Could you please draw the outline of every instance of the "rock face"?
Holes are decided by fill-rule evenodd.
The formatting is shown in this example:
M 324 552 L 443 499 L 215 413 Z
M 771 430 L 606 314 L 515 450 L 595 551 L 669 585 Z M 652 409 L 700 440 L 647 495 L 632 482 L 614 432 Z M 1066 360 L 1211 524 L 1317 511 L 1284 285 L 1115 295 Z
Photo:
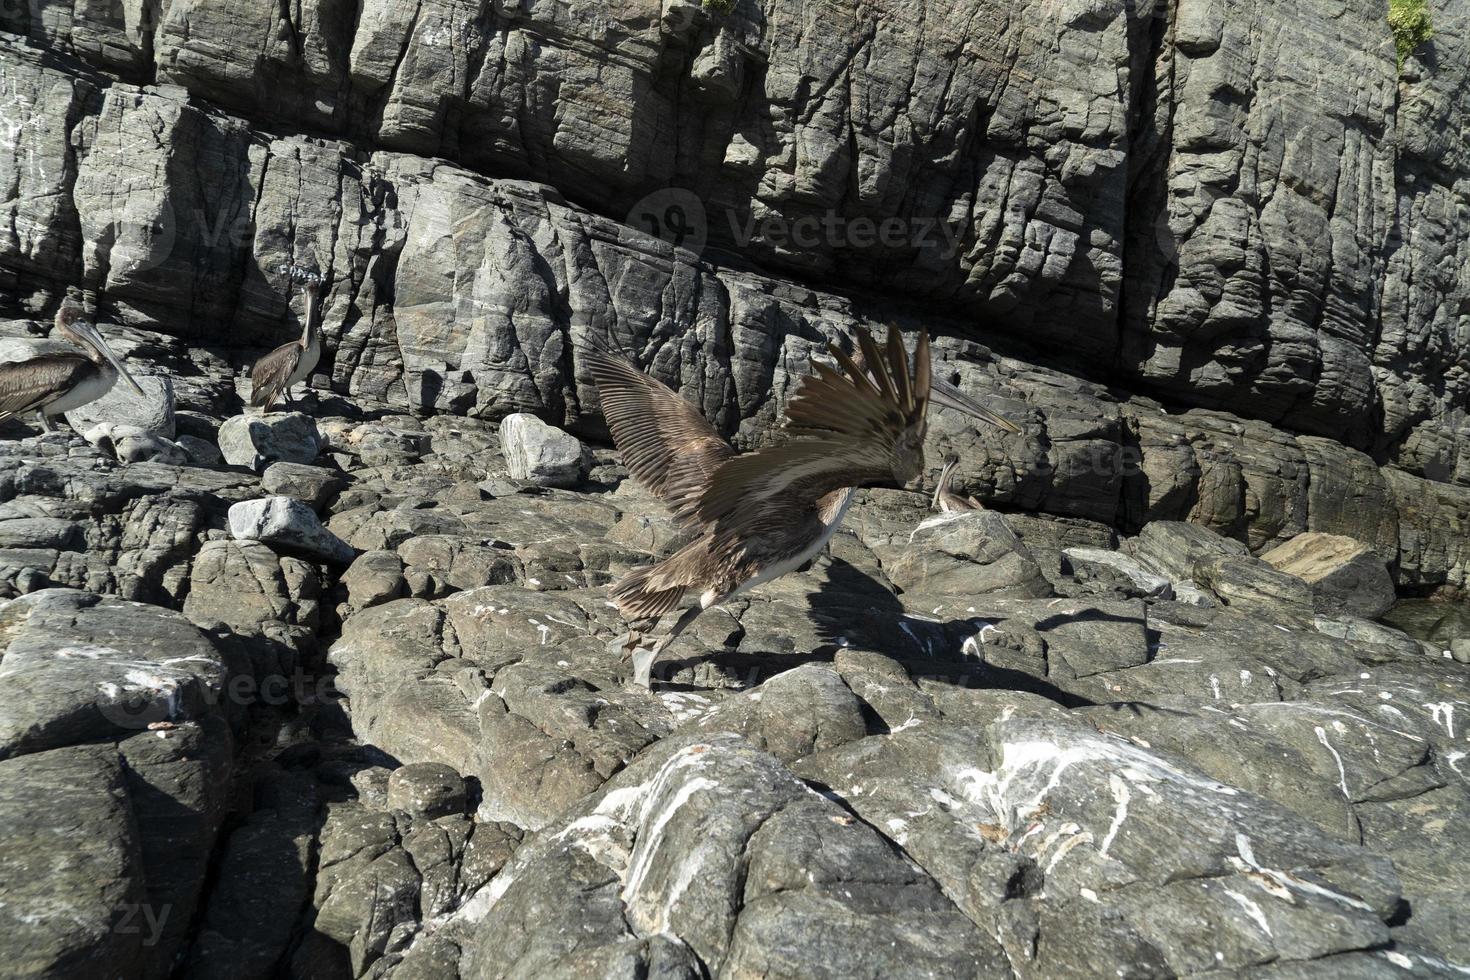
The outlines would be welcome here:
M 652 3 L 153 2 L 0 5 L 0 360 L 37 347 L 64 292 L 88 292 L 119 351 L 159 385 L 145 410 L 99 402 L 78 416 L 89 441 L 6 422 L 0 449 L 0 922 L 0 973 L 36 975 L 391 977 L 1450 976 L 1470 968 L 1462 895 L 1470 857 L 1470 652 L 1470 442 L 1465 337 L 1470 25 L 1461 5 L 1432 3 L 1434 38 L 1397 66 L 1382 1 L 1094 0 Z M 941 517 L 918 492 L 862 491 L 826 551 L 805 567 L 708 612 L 670 647 L 651 691 L 631 687 L 608 583 L 676 548 L 684 532 L 610 454 L 585 351 L 616 348 L 682 394 L 742 450 L 769 442 L 801 377 L 858 326 L 932 331 L 936 372 L 1018 424 L 1009 434 L 933 410 L 925 454 L 961 461 L 952 488 L 984 509 Z M 324 349 L 301 413 L 244 414 L 249 363 L 299 333 L 304 310 L 290 268 L 321 273 Z

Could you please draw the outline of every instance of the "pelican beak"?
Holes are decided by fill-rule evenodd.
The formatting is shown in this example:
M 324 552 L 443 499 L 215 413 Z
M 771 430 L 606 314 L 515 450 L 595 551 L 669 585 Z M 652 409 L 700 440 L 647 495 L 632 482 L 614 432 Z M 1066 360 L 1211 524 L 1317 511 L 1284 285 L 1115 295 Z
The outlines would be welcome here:
M 1022 430 L 1009 420 L 984 407 L 952 385 L 936 377 L 931 380 L 931 402 L 939 407 L 952 409 L 991 424 L 1008 433 L 1018 433 Z
M 100 333 L 93 324 L 77 324 L 72 328 L 83 335 L 118 371 L 121 378 L 125 380 L 131 389 L 140 396 L 147 396 L 144 391 L 121 360 L 110 348 Z

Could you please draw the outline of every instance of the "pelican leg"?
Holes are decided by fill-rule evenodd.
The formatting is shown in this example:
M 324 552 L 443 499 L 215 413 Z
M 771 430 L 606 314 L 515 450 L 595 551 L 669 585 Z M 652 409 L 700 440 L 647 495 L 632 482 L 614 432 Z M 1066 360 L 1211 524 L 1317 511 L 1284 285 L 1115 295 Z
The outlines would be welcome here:
M 38 415 L 41 426 L 44 432 L 48 434 L 58 431 L 50 418 L 44 411 L 38 411 Z
M 651 688 L 651 674 L 654 664 L 663 652 L 704 610 L 703 605 L 696 605 L 686 611 L 676 622 L 670 632 L 656 642 L 651 649 L 636 649 L 633 653 L 634 676 L 633 683 L 639 687 Z

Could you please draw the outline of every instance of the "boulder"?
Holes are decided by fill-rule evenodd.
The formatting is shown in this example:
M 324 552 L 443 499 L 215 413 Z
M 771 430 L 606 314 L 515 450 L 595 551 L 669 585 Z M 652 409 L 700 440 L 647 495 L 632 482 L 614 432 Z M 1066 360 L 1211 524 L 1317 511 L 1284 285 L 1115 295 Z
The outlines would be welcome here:
M 452 767 L 437 763 L 413 763 L 393 771 L 387 783 L 387 804 L 389 809 L 405 811 L 413 815 L 431 819 L 465 813 L 466 793 L 464 781 Z
M 328 468 L 287 461 L 277 461 L 267 466 L 262 476 L 262 486 L 269 494 L 294 497 L 316 510 L 320 510 L 342 487 L 342 478 L 338 472 Z
M 175 415 L 175 393 L 172 379 L 168 376 L 133 374 L 143 392 L 141 396 L 121 379 L 103 396 L 66 414 L 67 423 L 91 443 L 98 441 L 93 431 L 102 426 L 131 426 L 145 434 L 167 440 L 173 440 L 176 434 Z
M 1309 585 L 1317 611 L 1329 615 L 1345 614 L 1375 620 L 1393 606 L 1396 596 L 1392 579 L 1382 559 L 1367 545 L 1350 537 L 1309 531 L 1259 556 L 1277 570 L 1299 577 Z
M 574 487 L 581 481 L 586 469 L 584 448 L 578 439 L 530 414 L 518 413 L 506 417 L 499 426 L 502 447 L 510 477 L 548 487 Z
M 1278 570 L 1258 558 L 1225 555 L 1203 560 L 1196 565 L 1196 576 L 1198 583 L 1207 588 L 1227 606 L 1267 616 L 1311 620 L 1315 600 L 1310 589 L 1302 579 Z
M 1247 556 L 1250 552 L 1242 542 L 1226 538 L 1201 525 L 1180 521 L 1153 521 L 1142 528 L 1138 536 L 1128 542 L 1128 550 L 1144 564 L 1173 581 L 1195 579 L 1197 564 L 1218 557 Z
M 275 496 L 233 504 L 228 513 L 230 532 L 238 541 L 260 541 L 279 551 L 298 554 L 310 559 L 332 564 L 349 565 L 355 556 L 354 549 L 328 530 L 309 506 L 291 497 Z
M 268 413 L 263 415 L 238 415 L 224 421 L 219 429 L 218 442 L 221 453 L 229 465 L 246 467 L 261 473 L 270 463 L 280 461 L 307 464 L 313 463 L 321 452 L 322 442 L 315 421 L 303 413 Z
M 931 595 L 972 595 L 995 593 L 1032 597 L 1050 596 L 1052 590 L 1030 550 L 1013 531 L 1002 514 L 986 510 L 937 515 L 926 518 L 912 530 L 905 541 L 900 538 L 895 549 L 880 549 L 886 574 L 900 589 Z
M 1169 578 L 1149 572 L 1140 562 L 1123 553 L 1094 548 L 1065 548 L 1063 554 L 1063 569 L 1081 581 L 1094 582 L 1118 589 L 1133 596 L 1166 600 L 1174 597 L 1174 591 Z

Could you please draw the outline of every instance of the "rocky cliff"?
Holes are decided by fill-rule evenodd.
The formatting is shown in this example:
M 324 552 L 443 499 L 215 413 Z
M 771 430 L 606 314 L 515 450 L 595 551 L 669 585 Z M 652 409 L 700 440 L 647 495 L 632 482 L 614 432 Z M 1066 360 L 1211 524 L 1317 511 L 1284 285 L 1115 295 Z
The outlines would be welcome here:
M 1456 0 L 1432 3 L 1434 38 L 1398 65 L 1383 0 L 685 2 L 0 0 L 0 334 L 34 338 L 68 290 L 81 290 L 155 399 L 72 419 L 82 438 L 38 437 L 9 422 L 0 480 L 0 805 L 14 838 L 0 855 L 0 975 L 376 976 L 1247 975 L 1449 975 L 1470 961 L 1456 918 L 1470 847 L 1466 774 L 1470 625 L 1449 613 L 1415 639 L 1374 621 L 1399 596 L 1457 597 L 1470 588 L 1470 150 L 1470 12 Z M 979 432 L 946 411 L 932 420 L 928 457 L 960 456 L 957 488 L 991 509 L 936 521 L 918 495 L 865 493 L 827 555 L 807 570 L 699 621 L 652 694 L 625 690 L 605 584 L 668 548 L 676 532 L 612 459 L 580 349 L 608 337 L 693 401 L 740 446 L 761 443 L 823 342 L 860 326 L 930 327 L 945 374 L 1023 426 L 1018 435 Z M 286 266 L 321 271 L 326 348 L 301 415 L 242 420 L 245 364 L 300 331 Z M 524 411 L 579 435 L 567 479 L 526 470 Z

